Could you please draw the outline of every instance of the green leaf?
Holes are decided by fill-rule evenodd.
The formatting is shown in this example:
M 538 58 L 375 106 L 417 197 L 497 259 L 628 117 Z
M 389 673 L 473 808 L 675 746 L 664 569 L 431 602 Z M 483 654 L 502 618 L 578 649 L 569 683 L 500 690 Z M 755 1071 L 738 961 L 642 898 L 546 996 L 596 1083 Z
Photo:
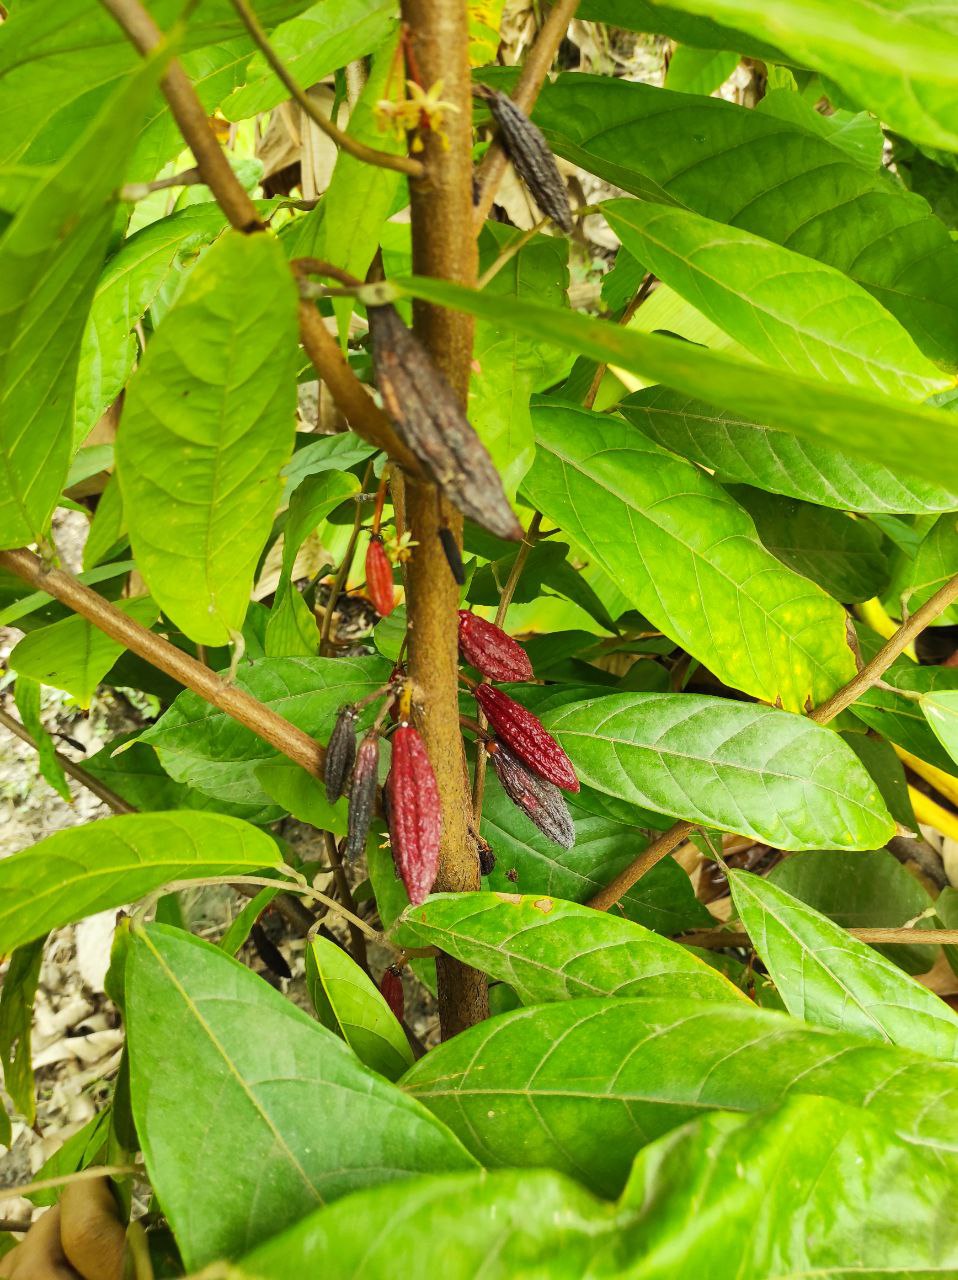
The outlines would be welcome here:
M 856 717 L 875 731 L 919 758 L 949 773 L 954 772 L 954 763 L 924 714 L 921 700 L 907 696 L 912 693 L 926 696 L 958 688 L 958 670 L 948 667 L 918 665 L 903 657 L 897 661 L 885 672 L 882 688 L 872 686 L 858 698 L 851 709 Z
M 367 841 L 366 855 L 370 882 L 378 913 L 385 929 L 389 929 L 395 925 L 400 915 L 410 905 L 409 898 L 401 879 L 396 872 L 394 860 L 390 849 L 381 847 L 374 824 L 373 836 Z M 436 959 L 423 957 L 411 959 L 409 969 L 434 997 L 437 992 Z
M 351 61 L 364 57 L 384 42 L 396 24 L 398 16 L 394 0 L 323 0 L 281 25 L 269 35 L 273 49 L 297 83 L 308 88 Z M 239 121 L 266 111 L 288 99 L 288 92 L 269 67 L 261 52 L 257 52 L 248 64 L 245 83 L 226 98 L 220 109 L 227 120 Z
M 112 639 L 83 617 L 74 615 L 52 625 L 30 632 L 16 646 L 9 658 L 11 668 L 26 677 L 67 692 L 76 698 L 81 708 L 89 708 L 97 688 L 124 650 L 124 646 Z M 115 602 L 116 606 L 126 615 L 145 627 L 150 627 L 156 622 L 159 612 L 157 605 L 149 596 Z
M 826 843 L 872 850 L 893 835 L 893 824 L 878 789 L 851 750 L 837 734 L 800 716 L 757 705 L 699 695 L 629 693 L 570 704 L 544 716 L 543 721 L 571 757 L 582 783 L 660 812 L 722 830 L 740 832 L 783 849 L 810 849 Z
M 429 1052 L 400 1083 L 451 1128 L 486 1167 L 550 1168 L 569 1174 L 604 1197 L 621 1191 L 638 1148 L 709 1109 L 763 1110 L 792 1094 L 810 1093 L 862 1106 L 904 1139 L 932 1151 L 958 1149 L 958 1068 L 894 1046 L 878 1045 L 842 1032 L 807 1027 L 786 1016 L 731 1003 L 709 1004 L 699 1000 L 607 998 L 558 1002 L 504 1014 L 465 1031 Z
M 132 814 L 102 819 L 91 825 L 66 829 L 0 861 L 0 953 L 6 953 L 67 924 L 106 909 L 130 903 L 169 882 L 181 879 L 196 879 L 278 865 L 281 860 L 276 843 L 264 833 L 233 818 L 214 814 Z
M 279 753 L 248 729 L 195 694 L 185 691 L 140 740 L 155 747 L 166 770 L 173 778 L 218 799 L 268 805 L 272 800 L 256 779 L 257 766 L 278 760 Z M 340 705 L 358 700 L 388 681 L 391 667 L 380 658 L 286 658 L 265 658 L 239 669 L 236 683 L 319 741 L 327 740 Z
M 116 91 L 61 163 L 45 171 L 0 237 L 0 491 L 0 542 L 5 548 L 36 540 L 44 532 L 67 475 L 73 435 L 73 390 L 85 320 L 115 217 L 116 194 L 143 110 L 162 68 L 154 59 Z
M 909 831 L 917 831 L 918 827 L 911 800 L 903 766 L 891 744 L 885 739 L 850 728 L 841 732 L 842 738 L 853 750 L 877 785 L 893 818 Z
M 277 888 L 261 888 L 233 918 L 229 927 L 220 940 L 218 945 L 228 956 L 234 956 L 246 942 L 253 927 L 266 909 L 281 890 Z M 157 923 L 175 923 L 168 920 L 159 920 L 158 912 Z M 182 919 L 177 923 L 184 928 Z
M 139 568 L 164 612 L 195 642 L 223 644 L 243 625 L 258 557 L 270 529 L 280 490 L 279 470 L 291 453 L 294 430 L 297 356 L 296 293 L 282 250 L 273 237 L 228 232 L 221 236 L 191 273 L 183 294 L 161 323 L 129 388 L 117 450 L 117 468 L 133 548 Z
M 882 135 L 876 120 L 865 116 L 871 154 L 864 164 L 860 149 L 850 156 L 847 142 L 795 92 L 771 93 L 754 111 L 717 98 L 687 95 L 612 77 L 574 73 L 543 86 L 533 115 L 557 153 L 634 195 L 675 204 L 766 239 L 834 267 L 867 290 L 904 325 L 927 356 L 954 367 L 958 359 L 958 311 L 953 290 L 958 284 L 958 247 L 924 201 L 905 190 L 880 169 Z
M 958 690 L 943 691 L 922 695 L 919 705 L 932 729 L 953 762 L 958 762 Z
M 669 90 L 682 91 L 693 94 L 709 95 L 720 87 L 736 69 L 740 60 L 738 53 L 723 51 L 700 50 L 690 46 L 680 45 L 674 49 L 668 65 L 665 84 Z
M 169 1220 L 187 1268 L 192 1269 L 223 1256 L 236 1256 L 324 1203 L 363 1186 L 421 1173 L 464 1170 L 473 1162 L 453 1136 L 413 1100 L 361 1065 L 343 1042 L 218 948 L 161 925 L 134 934 L 126 971 L 126 1004 L 134 1114 L 151 1182 Z M 203 1132 L 203 1179 L 194 1176 L 196 1134 Z
M 333 942 L 318 935 L 309 940 L 306 955 L 306 982 L 314 1008 L 323 1025 L 344 1039 L 362 1063 L 390 1080 L 397 1080 L 413 1063 L 413 1054 L 401 1025 L 371 980 L 343 949 Z
M 715 472 L 719 480 L 744 483 L 775 493 L 833 508 L 860 512 L 919 513 L 958 509 L 958 494 L 860 456 L 849 456 L 828 444 L 807 440 L 668 389 L 657 386 L 644 389 L 620 402 L 616 410 L 658 444 Z
M 106 264 L 99 279 L 82 340 L 77 381 L 75 439 L 81 442 L 126 384 L 135 364 L 138 346 L 133 330 L 177 266 L 184 267 L 188 260 L 224 230 L 228 223 L 216 202 L 207 202 L 174 212 L 128 237 Z
M 802 437 L 825 443 L 932 480 L 936 485 L 958 485 L 958 436 L 954 416 L 939 410 L 906 404 L 867 390 L 770 370 L 726 352 L 712 351 L 659 335 L 642 333 L 569 310 L 540 305 L 516 299 L 505 312 L 482 293 L 444 281 L 419 277 L 390 282 L 393 294 L 414 296 L 484 318 L 503 316 L 520 332 L 560 343 L 584 355 L 627 370 L 650 382 L 661 383 Z
M 307 477 L 329 470 L 345 472 L 349 468 L 369 457 L 375 451 L 356 437 L 351 431 L 318 438 L 309 434 L 299 433 L 297 437 L 297 448 L 290 460 L 282 469 L 286 489 L 285 496 L 287 501 L 295 489 L 305 481 Z
M 299 820 L 319 830 L 345 835 L 348 828 L 348 799 L 344 796 L 333 805 L 327 801 L 323 783 L 316 777 L 283 757 L 256 765 L 254 778 L 275 804 Z
M 958 572 L 958 515 L 953 512 L 940 516 L 921 540 L 913 561 L 902 557 L 888 594 L 894 602 L 896 617 L 903 606 L 912 614 Z M 954 625 L 958 620 L 958 607 L 951 605 L 934 620 L 933 625 Z
M 727 979 L 678 945 L 626 919 L 553 898 L 497 893 L 436 894 L 419 907 L 408 910 L 402 920 L 404 945 L 432 946 L 514 988 L 525 1005 L 592 996 L 675 996 L 717 1001 L 743 999 L 741 994 Z
M 859 927 L 896 928 L 923 915 L 934 904 L 928 892 L 887 850 L 864 851 L 822 850 L 795 854 L 776 865 L 768 874 L 768 881 L 845 928 Z M 927 918 L 917 919 L 916 928 L 929 931 L 929 945 L 882 946 L 879 952 L 909 973 L 925 973 L 931 968 L 940 952 L 933 942 L 934 922 Z
M 70 1135 L 36 1171 L 35 1181 L 61 1177 L 88 1167 L 97 1157 L 105 1145 L 111 1118 L 110 1105 L 96 1114 L 78 1130 Z M 56 1203 L 64 1188 L 54 1187 L 31 1193 L 29 1198 L 36 1206 L 48 1206 Z
M 749 873 L 733 870 L 728 874 L 733 904 L 790 1013 L 807 1021 L 899 1045 L 946 1060 L 954 1060 L 958 1049 L 958 1016 L 933 992 L 905 974 L 898 967 L 824 916 L 777 886 Z
M 882 533 L 874 524 L 814 505 L 765 493 L 760 489 L 737 485 L 729 489 L 732 496 L 751 515 L 761 540 L 768 550 L 795 572 L 814 581 L 835 598 L 845 603 L 858 603 L 880 595 L 888 583 L 891 569 L 882 546 Z
M 700 48 L 723 50 L 738 48 L 745 55 L 777 62 L 781 60 L 780 51 L 756 39 L 751 33 L 741 33 L 731 26 L 725 27 L 707 17 L 690 16 L 682 11 L 682 5 L 661 5 L 658 0 L 583 0 L 576 14 L 581 19 L 601 22 L 631 30 L 665 34 L 684 44 Z
M 14 697 L 23 724 L 32 737 L 38 753 L 38 764 L 41 775 L 65 801 L 72 804 L 72 796 L 63 766 L 57 754 L 56 747 L 41 718 L 41 691 L 39 683 L 24 676 L 19 676 L 14 685 Z
M 39 979 L 46 937 L 47 932 L 13 951 L 0 993 L 0 1062 L 2 1066 L 4 1087 L 16 1109 L 31 1127 L 36 1117 L 31 1049 L 31 1034 L 34 1002 Z
M 635 607 L 727 683 L 766 700 L 801 710 L 809 699 L 818 703 L 854 675 L 854 661 L 845 636 L 845 612 L 819 588 L 789 571 L 761 545 L 750 519 L 710 476 L 659 449 L 623 423 L 573 407 L 543 402 L 533 414 L 539 451 L 523 487 L 532 503 L 558 523 L 618 585 Z
M 835 269 L 747 232 L 685 210 L 656 206 L 631 199 L 605 202 L 603 212 L 616 234 L 637 258 L 764 364 L 808 376 L 875 389 L 906 399 L 920 400 L 949 384 L 901 326 L 869 293 Z

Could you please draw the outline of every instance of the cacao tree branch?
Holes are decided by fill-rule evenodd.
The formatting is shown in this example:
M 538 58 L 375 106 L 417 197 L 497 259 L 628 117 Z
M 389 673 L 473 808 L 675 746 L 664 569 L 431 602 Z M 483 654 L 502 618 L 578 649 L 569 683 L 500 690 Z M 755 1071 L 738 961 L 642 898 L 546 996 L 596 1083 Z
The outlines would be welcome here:
M 527 115 L 531 114 L 538 94 L 552 65 L 559 47 L 576 12 L 580 0 L 557 0 L 528 52 L 519 79 L 511 96 L 514 103 Z M 476 235 L 480 231 L 493 203 L 497 189 L 508 163 L 507 157 L 501 146 L 494 141 L 487 152 L 476 175 L 477 199 L 473 217 Z
M 856 676 L 823 703 L 809 712 L 809 718 L 819 724 L 826 724 L 854 703 L 862 694 L 879 681 L 886 671 L 918 634 L 958 598 L 958 575 L 955 575 L 899 627 L 876 654 Z M 589 901 L 588 905 L 598 910 L 607 910 L 621 899 L 626 892 L 659 861 L 670 853 L 694 830 L 695 824 L 682 821 L 675 824 L 651 843 L 646 850 Z
M 80 765 L 58 751 L 54 751 L 55 757 L 64 772 L 87 789 L 117 814 L 130 814 L 138 811 L 134 807 Z M 32 736 L 21 723 L 0 707 L 0 724 L 15 736 L 37 752 L 38 746 Z
M 339 128 L 333 120 L 323 114 L 315 103 L 293 77 L 272 46 L 252 7 L 244 0 L 232 0 L 232 4 L 254 42 L 263 54 L 269 66 L 298 105 L 326 136 L 340 149 L 362 162 L 375 166 L 400 172 L 415 178 L 424 177 L 425 169 L 421 162 L 407 155 L 393 154 L 370 147 Z

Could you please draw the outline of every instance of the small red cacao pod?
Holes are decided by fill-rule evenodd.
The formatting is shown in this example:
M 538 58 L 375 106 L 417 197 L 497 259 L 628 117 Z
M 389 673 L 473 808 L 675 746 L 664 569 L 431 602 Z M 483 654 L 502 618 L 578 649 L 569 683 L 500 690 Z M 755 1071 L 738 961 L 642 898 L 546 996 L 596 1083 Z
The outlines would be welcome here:
M 395 605 L 395 597 L 392 568 L 384 547 L 382 537 L 378 534 L 374 534 L 370 536 L 365 561 L 366 585 L 367 594 L 380 616 L 385 617 L 391 613 Z
M 510 636 L 497 626 L 466 610 L 460 610 L 458 638 L 460 653 L 467 662 L 483 675 L 500 682 L 513 682 L 534 679 L 534 672 L 529 659 L 523 648 Z
M 377 733 L 370 731 L 363 739 L 357 752 L 349 795 L 348 814 L 348 830 L 345 848 L 346 857 L 354 861 L 363 852 L 375 808 L 378 780 L 379 738 Z
M 580 787 L 572 763 L 560 745 L 545 729 L 537 717 L 501 690 L 491 685 L 481 684 L 476 686 L 474 692 L 478 703 L 498 737 L 534 772 L 563 789 L 578 793 Z
M 399 969 L 395 966 L 388 966 L 383 973 L 379 989 L 388 1006 L 398 1020 L 402 1021 L 404 1014 L 404 994 L 402 980 Z
M 324 779 L 326 796 L 330 803 L 335 803 L 345 791 L 348 778 L 356 757 L 357 743 L 356 729 L 357 713 L 353 706 L 347 705 L 340 708 L 335 725 L 327 746 L 324 767 Z
M 437 782 L 422 739 L 416 728 L 402 723 L 391 738 L 392 756 L 387 785 L 391 844 L 394 860 L 411 902 L 415 905 L 422 903 L 430 892 L 438 870 L 441 827 L 441 811 Z
M 554 784 L 536 775 L 508 748 L 497 742 L 489 742 L 486 747 L 501 785 L 508 796 L 531 820 L 548 839 L 566 849 L 572 848 L 575 842 L 575 827 L 560 791 Z

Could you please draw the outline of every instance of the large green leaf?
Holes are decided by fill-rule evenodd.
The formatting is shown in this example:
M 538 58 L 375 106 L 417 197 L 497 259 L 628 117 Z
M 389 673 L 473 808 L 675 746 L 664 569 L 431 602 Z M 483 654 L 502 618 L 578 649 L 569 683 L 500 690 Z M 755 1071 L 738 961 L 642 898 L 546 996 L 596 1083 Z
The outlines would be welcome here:
M 921 540 L 914 559 L 902 557 L 888 592 L 898 617 L 900 607 L 912 614 L 958 572 L 958 515 L 953 511 L 939 517 Z M 958 607 L 951 605 L 934 620 L 936 625 L 952 625 L 958 622 Z
M 563 850 L 543 836 L 505 794 L 493 776 L 488 776 L 480 832 L 494 850 L 497 861 L 487 885 L 502 892 L 540 893 L 580 903 L 588 900 L 640 854 L 648 841 L 639 827 L 594 813 L 583 806 L 581 794 L 566 801 L 577 833 L 573 849 Z M 664 859 L 637 882 L 619 904 L 626 917 L 660 933 L 675 934 L 698 927 L 707 927 L 713 920 L 705 907 L 695 896 L 689 877 L 672 859 Z
M 164 612 L 195 642 L 221 645 L 242 628 L 258 557 L 270 529 L 281 488 L 279 472 L 292 450 L 295 422 L 297 342 L 296 291 L 279 243 L 267 235 L 249 236 L 230 231 L 217 240 L 191 274 L 181 297 L 161 323 L 129 388 L 116 451 L 117 468 L 133 549 L 140 569 Z
M 525 1004 L 602 995 L 629 996 L 671 995 L 717 1001 L 745 998 L 726 978 L 678 945 L 630 921 L 555 898 L 484 892 L 435 895 L 422 905 L 403 914 L 403 945 L 434 946 L 499 981 L 510 983 Z
M 938 996 L 823 915 L 759 876 L 735 870 L 728 874 L 733 904 L 790 1013 L 809 1022 L 853 1032 L 866 1037 L 886 1041 L 951 1061 L 958 1050 L 958 1016 Z
M 317 934 L 308 941 L 306 956 L 306 983 L 315 1009 L 322 1024 L 343 1038 L 359 1059 L 368 1067 L 393 1081 L 413 1064 L 413 1055 L 407 1038 L 398 1020 L 370 979 L 339 945 Z
M 689 211 L 630 200 L 615 200 L 604 204 L 604 214 L 629 251 L 762 363 L 803 375 L 880 390 L 904 399 L 919 400 L 950 385 L 896 320 L 871 295 L 838 270 L 752 234 Z
M 958 248 L 925 203 L 882 173 L 877 162 L 865 164 L 842 148 L 841 138 L 819 136 L 824 118 L 809 107 L 798 94 L 782 90 L 767 97 L 756 111 L 720 99 L 679 93 L 610 76 L 566 74 L 542 88 L 534 114 L 555 152 L 631 193 L 674 203 L 755 234 L 837 268 L 873 294 L 909 331 L 926 354 L 953 367 L 958 361 L 958 309 L 951 289 L 958 284 Z M 782 118 L 788 108 L 795 118 Z
M 790 1094 L 810 1093 L 864 1106 L 904 1139 L 934 1149 L 958 1150 L 958 1068 L 891 1045 L 878 1045 L 845 1033 L 805 1026 L 786 1016 L 731 1003 L 713 1004 L 687 1000 L 608 998 L 564 1001 L 507 1013 L 469 1029 L 429 1052 L 400 1083 L 453 1129 L 486 1167 L 550 1167 L 569 1174 L 603 1196 L 620 1192 L 638 1148 L 709 1109 L 753 1111 L 771 1107 Z
M 55 929 L 106 909 L 130 903 L 169 882 L 241 872 L 279 864 L 281 860 L 276 844 L 266 833 L 228 816 L 197 813 L 126 814 L 62 831 L 0 861 L 0 954 L 4 954 Z
M 866 389 L 825 382 L 779 370 L 771 370 L 726 352 L 709 350 L 661 335 L 641 333 L 573 311 L 516 299 L 504 311 L 496 298 L 446 281 L 417 277 L 390 282 L 389 296 L 414 296 L 484 318 L 502 318 L 523 334 L 564 344 L 571 350 L 624 369 L 650 382 L 660 383 L 815 442 L 824 443 L 930 480 L 935 484 L 958 487 L 958 429 L 953 415 L 940 410 L 898 402 Z
M 764 706 L 693 694 L 627 693 L 570 704 L 544 716 L 544 723 L 568 752 L 583 783 L 660 812 L 724 830 L 740 832 L 784 849 L 810 849 L 829 843 L 848 848 L 874 849 L 893 835 L 893 823 L 877 787 L 849 747 L 837 734 L 800 716 Z
M 0 544 L 10 548 L 42 536 L 66 478 L 73 436 L 73 391 L 85 321 L 116 214 L 116 194 L 144 107 L 159 75 L 159 64 L 150 63 L 119 88 L 60 163 L 40 173 L 22 206 L 0 236 Z
M 940 952 L 933 942 L 934 923 L 926 914 L 933 906 L 933 900 L 922 884 L 886 849 L 869 851 L 819 850 L 794 854 L 776 865 L 768 874 L 768 881 L 843 927 L 898 928 L 915 919 L 917 928 L 928 931 L 929 945 L 882 946 L 879 951 L 909 973 L 925 973 L 931 968 Z
M 854 662 L 846 641 L 844 611 L 819 588 L 786 568 L 760 543 L 750 519 L 711 477 L 651 444 L 626 424 L 577 408 L 544 402 L 533 412 L 539 450 L 524 487 L 534 505 L 561 526 L 621 588 L 633 605 L 728 684 L 795 710 L 823 699 L 854 675 Z
M 138 347 L 133 330 L 173 270 L 221 232 L 227 226 L 225 217 L 215 201 L 184 208 L 147 226 L 124 241 L 105 266 L 98 282 L 82 340 L 77 381 L 75 435 L 78 442 L 84 440 L 98 419 L 124 387 L 134 367 Z
M 270 41 L 274 50 L 298 84 L 308 88 L 348 63 L 365 56 L 385 41 L 398 19 L 396 0 L 321 0 L 296 17 L 280 25 L 271 35 Z M 289 98 L 287 91 L 269 67 L 262 53 L 256 53 L 248 64 L 245 83 L 222 102 L 221 109 L 227 119 L 237 121 L 266 111 Z
M 416 1102 L 363 1066 L 339 1037 L 324 1028 L 224 952 L 181 931 L 155 925 L 134 935 L 126 965 L 126 1007 L 134 1114 L 150 1180 L 172 1226 L 185 1263 L 190 1269 L 225 1255 L 234 1257 L 321 1205 L 358 1188 L 419 1173 L 464 1170 L 473 1163 L 460 1144 Z M 203 1179 L 195 1177 L 196 1139 L 203 1136 Z
M 919 513 L 958 509 L 958 495 L 925 480 L 861 457 L 850 456 L 827 444 L 807 440 L 692 398 L 666 387 L 654 386 L 635 393 L 619 403 L 616 410 L 660 445 L 714 471 L 720 480 L 750 484 L 765 490 L 828 507 L 859 512 Z
M 920 700 L 920 706 L 929 724 L 953 762 L 958 763 L 958 690 L 942 691 L 924 695 Z
M 88 709 L 97 688 L 123 651 L 124 646 L 112 639 L 83 617 L 74 615 L 52 625 L 32 631 L 19 642 L 9 656 L 10 669 L 44 684 L 66 691 L 76 698 L 81 708 Z M 157 620 L 159 609 L 149 596 L 117 601 L 117 607 L 126 615 L 145 627 L 151 627 Z
M 171 777 L 219 799 L 269 805 L 272 799 L 257 782 L 255 771 L 260 764 L 277 760 L 279 753 L 251 731 L 188 690 L 180 695 L 158 722 L 141 735 L 141 740 L 154 746 Z M 386 682 L 392 667 L 380 658 L 340 658 L 266 658 L 239 668 L 236 683 L 311 735 L 327 741 L 340 705 L 357 700 Z
M 28 1125 L 33 1125 L 36 1118 L 31 1043 L 34 1002 L 39 979 L 46 937 L 45 933 L 28 944 L 17 948 L 10 958 L 0 994 L 0 1061 L 2 1065 L 4 1089 Z
M 692 47 L 721 50 L 736 49 L 749 56 L 776 62 L 781 61 L 781 53 L 774 46 L 758 41 L 751 32 L 737 31 L 732 24 L 723 27 L 708 17 L 691 16 L 683 12 L 680 5 L 662 5 L 653 0 L 582 0 L 576 15 L 582 19 L 601 22 L 627 29 L 648 33 L 653 32 L 664 34 Z
M 761 541 L 773 554 L 791 569 L 817 583 L 833 597 L 845 603 L 858 603 L 880 595 L 890 578 L 890 566 L 882 546 L 882 534 L 876 525 L 829 509 L 768 493 L 749 486 L 736 485 L 730 489 L 731 494 L 753 519 Z

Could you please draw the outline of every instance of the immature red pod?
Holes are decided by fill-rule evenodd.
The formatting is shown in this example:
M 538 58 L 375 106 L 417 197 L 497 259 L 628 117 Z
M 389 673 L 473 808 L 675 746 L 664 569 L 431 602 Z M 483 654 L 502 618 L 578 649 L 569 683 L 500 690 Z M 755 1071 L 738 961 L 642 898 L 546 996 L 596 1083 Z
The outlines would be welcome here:
M 387 783 L 390 838 L 394 861 L 413 905 L 421 904 L 431 891 L 438 870 L 441 827 L 441 810 L 437 782 L 422 739 L 417 730 L 408 724 L 401 724 L 391 737 L 392 757 Z
M 357 752 L 349 795 L 348 810 L 348 830 L 345 848 L 346 857 L 354 861 L 363 852 L 375 808 L 378 781 L 379 735 L 371 730 L 363 739 Z
M 397 1019 L 401 1022 L 404 1015 L 404 994 L 401 975 L 399 969 L 395 966 L 391 965 L 384 970 L 379 988 L 380 993 Z
M 575 842 L 575 827 L 560 791 L 554 784 L 534 773 L 507 747 L 496 741 L 487 743 L 487 750 L 500 783 L 508 796 L 531 820 L 548 839 L 566 849 L 572 848 Z
M 483 675 L 500 682 L 514 682 L 534 679 L 534 673 L 530 660 L 521 645 L 499 627 L 466 610 L 459 610 L 459 651 L 467 662 Z
M 531 769 L 540 776 L 566 790 L 578 792 L 580 788 L 572 763 L 560 745 L 545 729 L 537 717 L 501 690 L 491 685 L 481 684 L 473 689 L 476 699 L 498 737 Z
M 381 535 L 371 534 L 365 558 L 366 590 L 370 600 L 382 618 L 391 613 L 395 605 L 395 596 L 392 567 L 386 554 Z
M 350 772 L 354 763 L 357 749 L 357 737 L 356 733 L 357 713 L 353 706 L 348 705 L 341 707 L 327 747 L 324 766 L 324 780 L 327 799 L 332 803 L 336 802 L 345 791 Z

